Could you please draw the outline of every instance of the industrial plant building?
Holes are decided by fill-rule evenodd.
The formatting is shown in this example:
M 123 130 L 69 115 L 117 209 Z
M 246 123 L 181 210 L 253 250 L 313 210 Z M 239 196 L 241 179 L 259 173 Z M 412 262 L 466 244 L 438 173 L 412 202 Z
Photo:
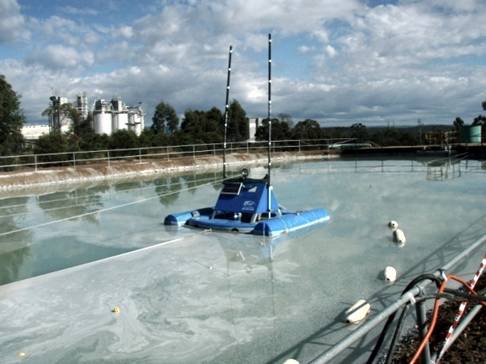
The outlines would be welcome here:
M 118 130 L 132 130 L 136 135 L 140 135 L 144 127 L 144 114 L 141 106 L 126 106 L 120 98 L 115 98 L 110 101 L 106 101 L 102 99 L 96 100 L 94 104 L 93 115 L 93 129 L 96 134 L 105 134 L 110 135 Z
M 96 134 L 105 134 L 110 135 L 119 130 L 132 130 L 136 135 L 140 135 L 144 128 L 144 113 L 140 104 L 136 106 L 128 106 L 119 98 L 114 98 L 110 101 L 99 99 L 94 102 L 92 110 L 89 109 L 87 96 L 84 92 L 82 95 L 77 95 L 75 101 L 72 105 L 79 113 L 82 120 L 87 120 L 91 111 L 92 114 L 92 128 Z M 37 140 L 41 135 L 48 134 L 50 131 L 57 130 L 63 133 L 69 132 L 73 127 L 73 120 L 62 109 L 62 105 L 69 104 L 69 100 L 65 97 L 61 96 L 50 96 L 50 102 L 51 111 L 48 116 L 48 125 L 27 125 L 22 128 L 22 133 L 27 140 Z

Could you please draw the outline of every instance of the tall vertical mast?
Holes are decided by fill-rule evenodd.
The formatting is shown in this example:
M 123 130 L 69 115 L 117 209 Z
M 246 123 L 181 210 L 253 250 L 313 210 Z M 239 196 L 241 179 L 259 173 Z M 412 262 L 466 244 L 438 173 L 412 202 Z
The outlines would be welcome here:
M 268 218 L 271 219 L 271 208 L 272 210 L 271 201 L 272 192 L 271 179 L 271 145 L 272 141 L 271 134 L 272 129 L 271 124 L 271 81 L 272 83 L 271 76 L 271 61 L 272 63 L 271 54 L 271 48 L 272 42 L 271 35 L 269 32 L 268 37 L 268 108 L 267 112 L 268 128 L 268 178 L 267 182 L 268 190 L 268 199 L 267 197 L 268 205 Z
M 268 34 L 268 108 L 267 112 L 268 128 L 268 186 L 272 185 L 271 184 L 271 146 L 272 140 L 271 133 L 272 131 L 271 112 L 271 68 L 272 61 L 271 56 L 271 47 L 272 43 L 271 34 Z
M 230 83 L 231 69 L 232 51 L 232 47 L 230 44 L 229 48 L 228 65 L 227 75 L 226 94 L 225 104 L 224 121 L 224 132 L 223 155 L 223 178 L 226 178 L 226 155 L 227 133 L 227 129 L 229 109 L 229 101 Z

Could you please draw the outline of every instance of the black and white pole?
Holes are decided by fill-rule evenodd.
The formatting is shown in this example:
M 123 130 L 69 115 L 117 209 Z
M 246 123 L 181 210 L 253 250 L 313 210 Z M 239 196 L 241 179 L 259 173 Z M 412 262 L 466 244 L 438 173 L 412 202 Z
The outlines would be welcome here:
M 226 94 L 225 102 L 224 121 L 224 131 L 223 154 L 223 178 L 226 178 L 226 158 L 227 136 L 227 129 L 229 113 L 229 101 L 230 83 L 231 69 L 232 51 L 232 47 L 230 44 L 229 48 L 228 65 L 227 75 Z
M 271 111 L 271 82 L 272 84 L 271 75 L 271 67 L 272 63 L 271 54 L 271 50 L 272 40 L 270 32 L 268 35 L 268 107 L 267 111 L 268 131 L 268 175 L 267 186 L 268 184 L 268 218 L 272 217 L 271 216 L 271 147 L 272 139 L 271 134 L 272 130 Z

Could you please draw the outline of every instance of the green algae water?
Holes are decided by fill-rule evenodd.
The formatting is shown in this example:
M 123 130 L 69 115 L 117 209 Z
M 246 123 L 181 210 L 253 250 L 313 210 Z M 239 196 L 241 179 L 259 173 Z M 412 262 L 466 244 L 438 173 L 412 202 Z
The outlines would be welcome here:
M 271 240 L 256 236 L 166 227 L 162 223 L 166 214 L 213 205 L 220 190 L 220 173 L 193 174 L 80 188 L 67 191 L 1 199 L 0 206 L 0 354 L 2 362 L 69 363 L 86 362 L 129 363 L 280 363 L 290 356 L 304 363 L 331 347 L 355 328 L 342 323 L 342 312 L 360 298 L 369 299 L 374 313 L 397 299 L 401 290 L 417 275 L 438 268 L 486 232 L 486 172 L 484 163 L 477 161 L 444 162 L 428 164 L 403 160 L 384 161 L 330 161 L 282 165 L 275 169 L 272 179 L 279 202 L 289 210 L 323 207 L 331 214 L 330 222 Z M 397 220 L 407 236 L 407 243 L 402 249 L 393 244 L 386 223 L 392 219 Z M 398 270 L 398 281 L 393 286 L 384 282 L 380 274 L 387 264 Z M 344 353 L 340 361 L 357 361 L 369 348 L 362 342 L 353 352 Z M 459 268 L 462 274 L 473 273 L 482 257 L 478 256 Z M 253 167 L 252 177 L 262 177 L 266 170 Z M 111 312 L 114 307 L 121 308 L 118 314 Z

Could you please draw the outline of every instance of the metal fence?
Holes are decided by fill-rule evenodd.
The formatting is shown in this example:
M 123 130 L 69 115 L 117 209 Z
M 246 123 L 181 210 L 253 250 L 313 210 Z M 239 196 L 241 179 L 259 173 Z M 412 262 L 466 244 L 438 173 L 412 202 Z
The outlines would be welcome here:
M 105 163 L 109 166 L 113 163 L 130 160 L 140 163 L 150 160 L 165 160 L 169 161 L 181 158 L 191 158 L 195 160 L 199 157 L 222 155 L 224 143 L 209 143 L 207 144 L 197 144 L 143 147 L 135 148 L 82 151 L 4 156 L 0 156 L 0 171 L 24 169 L 32 169 L 36 171 L 40 168 L 56 166 L 75 166 L 97 163 Z M 316 139 L 282 140 L 272 141 L 271 147 L 274 152 L 294 151 L 301 152 L 315 150 L 328 150 L 334 146 L 353 141 L 353 139 Z M 234 153 L 255 153 L 266 152 L 268 145 L 268 141 L 247 142 L 227 142 L 226 152 L 229 154 Z

